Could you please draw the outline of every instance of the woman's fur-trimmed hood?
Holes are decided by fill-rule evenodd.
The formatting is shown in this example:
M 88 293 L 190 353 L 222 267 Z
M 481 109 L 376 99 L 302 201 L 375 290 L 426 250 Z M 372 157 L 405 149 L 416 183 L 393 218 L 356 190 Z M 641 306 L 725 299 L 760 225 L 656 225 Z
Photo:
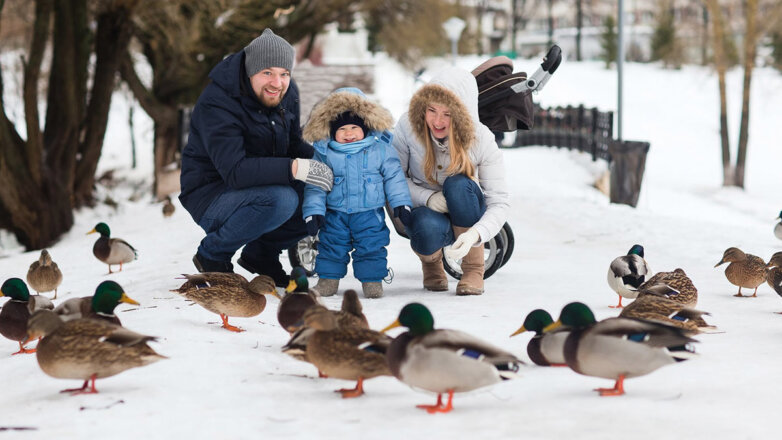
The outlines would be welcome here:
M 425 119 L 427 106 L 432 102 L 447 106 L 451 112 L 451 122 L 455 141 L 468 150 L 475 142 L 475 124 L 479 124 L 478 113 L 478 88 L 474 76 L 465 70 L 453 67 L 449 67 L 439 72 L 432 80 L 417 91 L 412 98 L 409 105 L 408 118 L 418 141 L 425 145 L 428 134 Z
M 349 111 L 362 118 L 368 130 L 381 132 L 386 130 L 390 130 L 393 126 L 393 118 L 390 112 L 381 106 L 369 100 L 363 92 L 356 88 L 340 88 L 331 93 L 314 107 L 307 123 L 303 129 L 302 135 L 304 140 L 311 143 L 330 138 L 330 122 L 335 120 L 342 113 Z M 365 133 L 366 137 L 370 133 Z

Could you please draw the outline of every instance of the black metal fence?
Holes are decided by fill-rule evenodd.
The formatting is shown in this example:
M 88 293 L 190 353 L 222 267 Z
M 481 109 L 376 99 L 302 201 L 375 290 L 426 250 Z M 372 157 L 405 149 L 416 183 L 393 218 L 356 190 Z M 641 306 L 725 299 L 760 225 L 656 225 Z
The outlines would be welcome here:
M 646 156 L 650 147 L 649 142 L 623 141 L 613 139 L 613 112 L 601 112 L 595 108 L 587 109 L 583 105 L 576 107 L 569 106 L 544 109 L 536 105 L 533 130 L 527 131 L 517 131 L 513 147 L 532 146 L 550 146 L 575 150 L 591 154 L 593 160 L 604 159 L 609 163 L 610 177 L 610 192 L 609 197 L 611 202 L 625 204 L 635 207 L 638 201 L 645 167 Z
M 613 112 L 601 112 L 596 108 L 587 109 L 583 105 L 576 107 L 556 107 L 544 109 L 535 105 L 534 128 L 529 131 L 517 131 L 513 147 L 530 146 L 537 145 L 561 147 L 586 152 L 592 155 L 593 160 L 600 158 L 610 162 L 612 158 L 608 150 L 610 144 L 613 140 Z

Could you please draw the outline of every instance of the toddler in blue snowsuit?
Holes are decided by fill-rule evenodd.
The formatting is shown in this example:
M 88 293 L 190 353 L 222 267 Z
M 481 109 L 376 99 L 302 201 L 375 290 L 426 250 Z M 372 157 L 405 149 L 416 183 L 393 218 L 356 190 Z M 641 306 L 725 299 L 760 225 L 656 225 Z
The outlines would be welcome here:
M 377 298 L 383 295 L 382 281 L 388 272 L 386 247 L 389 243 L 389 231 L 385 222 L 384 206 L 387 199 L 395 214 L 406 226 L 410 220 L 410 207 L 412 203 L 404 173 L 395 149 L 391 146 L 392 134 L 388 131 L 394 124 L 389 112 L 381 106 L 369 100 L 358 88 L 342 88 L 333 92 L 314 108 L 303 133 L 304 139 L 312 143 L 315 151 L 313 159 L 323 162 L 333 170 L 334 186 L 330 192 L 309 184 L 305 186 L 302 213 L 310 235 L 320 234 L 315 270 L 319 277 L 319 282 L 314 288 L 323 296 L 330 296 L 336 293 L 340 279 L 346 275 L 351 249 L 354 275 L 361 281 L 364 297 Z

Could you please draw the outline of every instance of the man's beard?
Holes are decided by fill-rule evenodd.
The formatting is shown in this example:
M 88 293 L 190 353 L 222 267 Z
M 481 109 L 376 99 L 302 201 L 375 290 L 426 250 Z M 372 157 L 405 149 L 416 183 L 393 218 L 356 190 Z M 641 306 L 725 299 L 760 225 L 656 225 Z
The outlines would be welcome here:
M 261 102 L 264 106 L 272 108 L 277 106 L 281 101 L 284 97 L 287 92 L 287 88 L 281 90 L 279 94 L 275 97 L 271 98 L 262 93 L 259 98 Z

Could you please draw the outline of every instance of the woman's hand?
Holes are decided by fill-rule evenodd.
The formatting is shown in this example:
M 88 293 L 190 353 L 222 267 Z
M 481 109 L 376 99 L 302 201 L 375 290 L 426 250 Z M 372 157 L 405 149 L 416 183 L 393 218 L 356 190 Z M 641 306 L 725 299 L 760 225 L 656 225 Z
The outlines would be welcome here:
M 474 246 L 480 241 L 480 236 L 477 230 L 473 228 L 470 228 L 461 234 L 450 247 L 446 247 L 444 251 L 446 259 L 458 260 L 464 257 L 470 250 Z

